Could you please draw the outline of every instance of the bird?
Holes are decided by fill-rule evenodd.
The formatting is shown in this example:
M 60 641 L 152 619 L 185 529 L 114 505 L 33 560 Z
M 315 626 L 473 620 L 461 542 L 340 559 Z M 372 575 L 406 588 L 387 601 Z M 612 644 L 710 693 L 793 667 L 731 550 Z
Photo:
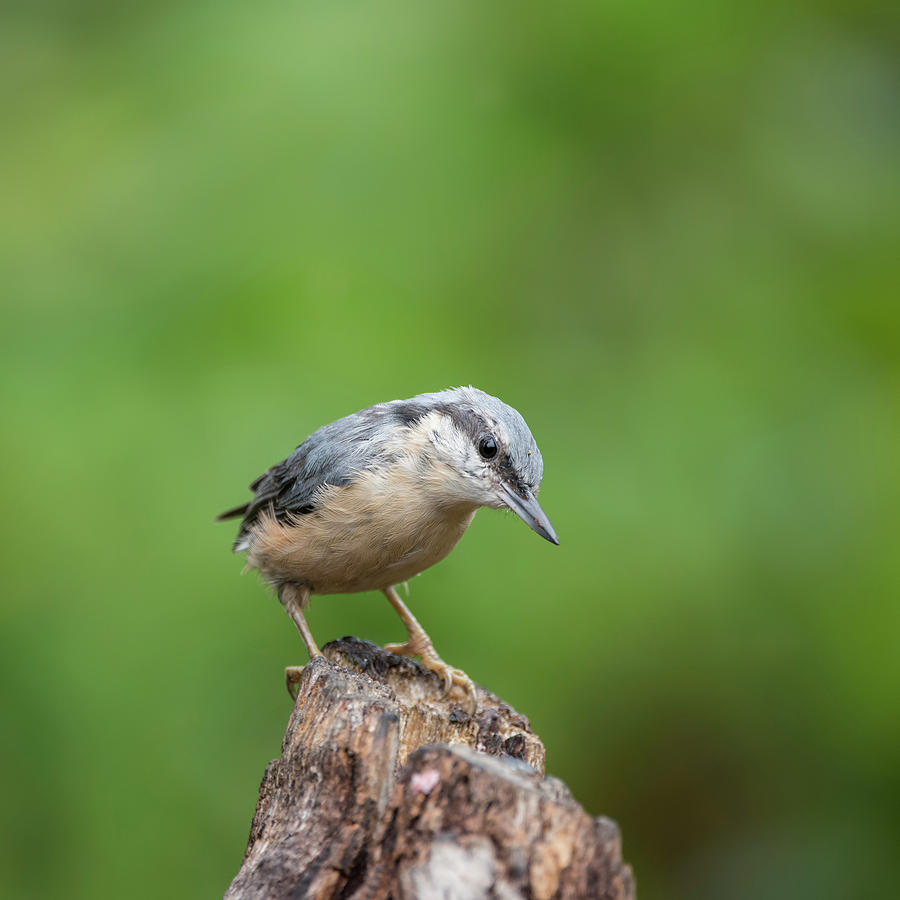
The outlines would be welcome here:
M 445 663 L 435 650 L 431 639 L 398 594 L 397 587 L 446 557 L 468 528 L 480 506 L 511 510 L 539 535 L 556 546 L 560 543 L 549 519 L 536 499 L 543 476 L 543 458 L 526 422 L 517 411 L 496 397 L 469 385 L 376 404 L 318 428 L 289 455 L 251 483 L 252 499 L 217 516 L 218 520 L 242 517 L 232 550 L 246 553 L 246 569 L 256 570 L 273 589 L 296 626 L 311 659 L 321 654 L 304 616 L 312 595 L 382 591 L 407 628 L 407 641 L 384 646 L 389 653 L 415 657 L 443 680 L 445 694 L 459 688 L 468 698 L 472 712 L 477 706 L 475 687 L 468 674 Z M 287 687 L 292 696 L 303 667 L 289 666 L 286 670 Z

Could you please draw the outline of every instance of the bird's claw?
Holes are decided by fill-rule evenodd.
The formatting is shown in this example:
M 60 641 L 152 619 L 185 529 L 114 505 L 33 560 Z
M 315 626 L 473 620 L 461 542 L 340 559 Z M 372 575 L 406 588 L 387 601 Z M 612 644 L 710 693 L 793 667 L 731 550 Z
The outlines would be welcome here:
M 449 694 L 454 686 L 461 688 L 467 697 L 470 715 L 474 715 L 477 710 L 477 695 L 474 683 L 464 671 L 451 667 L 438 659 L 439 667 L 432 667 L 423 660 L 424 664 L 444 679 L 444 694 Z
M 300 680 L 305 666 L 289 666 L 285 668 L 285 680 L 288 693 L 295 702 L 297 698 L 297 693 L 296 686 Z
M 396 655 L 412 657 L 418 655 L 420 651 L 413 648 L 408 641 L 404 643 L 393 643 L 385 644 L 383 648 L 385 651 Z
M 443 693 L 449 696 L 454 686 L 462 688 L 469 701 L 469 711 L 472 715 L 477 709 L 477 696 L 475 686 L 470 677 L 463 671 L 450 666 L 439 657 L 432 647 L 424 647 L 417 643 L 410 641 L 400 644 L 384 644 L 384 649 L 388 652 L 403 656 L 420 656 L 422 664 L 441 678 L 443 682 Z

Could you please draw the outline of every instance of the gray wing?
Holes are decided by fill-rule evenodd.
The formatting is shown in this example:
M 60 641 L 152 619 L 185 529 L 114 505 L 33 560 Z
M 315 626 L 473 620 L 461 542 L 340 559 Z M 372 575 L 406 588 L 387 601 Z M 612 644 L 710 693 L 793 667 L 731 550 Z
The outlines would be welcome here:
M 314 512 L 316 492 L 324 485 L 342 486 L 352 482 L 356 474 L 390 462 L 384 448 L 386 438 L 395 436 L 396 429 L 407 427 L 427 412 L 430 406 L 412 401 L 393 401 L 373 406 L 322 427 L 299 445 L 289 457 L 273 466 L 249 486 L 255 496 L 247 503 L 221 514 L 218 519 L 243 516 L 236 540 L 236 546 L 252 528 L 262 513 L 267 511 L 279 519 Z

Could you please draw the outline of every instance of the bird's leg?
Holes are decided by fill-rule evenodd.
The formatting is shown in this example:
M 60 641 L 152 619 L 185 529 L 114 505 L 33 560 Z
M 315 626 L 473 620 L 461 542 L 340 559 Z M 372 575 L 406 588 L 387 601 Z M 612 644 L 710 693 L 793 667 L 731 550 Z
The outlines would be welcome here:
M 309 606 L 310 589 L 307 585 L 283 584 L 278 589 L 279 600 L 293 620 L 309 654 L 310 659 L 322 655 L 313 637 L 302 611 Z M 284 669 L 287 689 L 292 698 L 296 700 L 295 685 L 299 682 L 304 666 L 289 666 Z
M 403 622 L 408 632 L 408 641 L 402 644 L 385 644 L 386 651 L 405 656 L 420 656 L 423 665 L 440 676 L 444 682 L 445 692 L 449 692 L 454 685 L 461 687 L 468 695 L 472 713 L 477 709 L 477 697 L 474 684 L 467 674 L 461 670 L 451 667 L 442 660 L 436 652 L 430 638 L 405 604 L 401 600 L 394 587 L 387 587 L 383 592 Z

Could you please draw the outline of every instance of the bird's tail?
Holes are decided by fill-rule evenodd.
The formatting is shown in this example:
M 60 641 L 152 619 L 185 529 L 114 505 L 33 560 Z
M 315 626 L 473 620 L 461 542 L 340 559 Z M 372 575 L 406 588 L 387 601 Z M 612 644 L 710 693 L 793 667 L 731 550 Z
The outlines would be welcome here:
M 245 515 L 249 507 L 249 503 L 244 504 L 230 509 L 220 514 L 216 517 L 215 521 L 222 521 L 227 519 Z

